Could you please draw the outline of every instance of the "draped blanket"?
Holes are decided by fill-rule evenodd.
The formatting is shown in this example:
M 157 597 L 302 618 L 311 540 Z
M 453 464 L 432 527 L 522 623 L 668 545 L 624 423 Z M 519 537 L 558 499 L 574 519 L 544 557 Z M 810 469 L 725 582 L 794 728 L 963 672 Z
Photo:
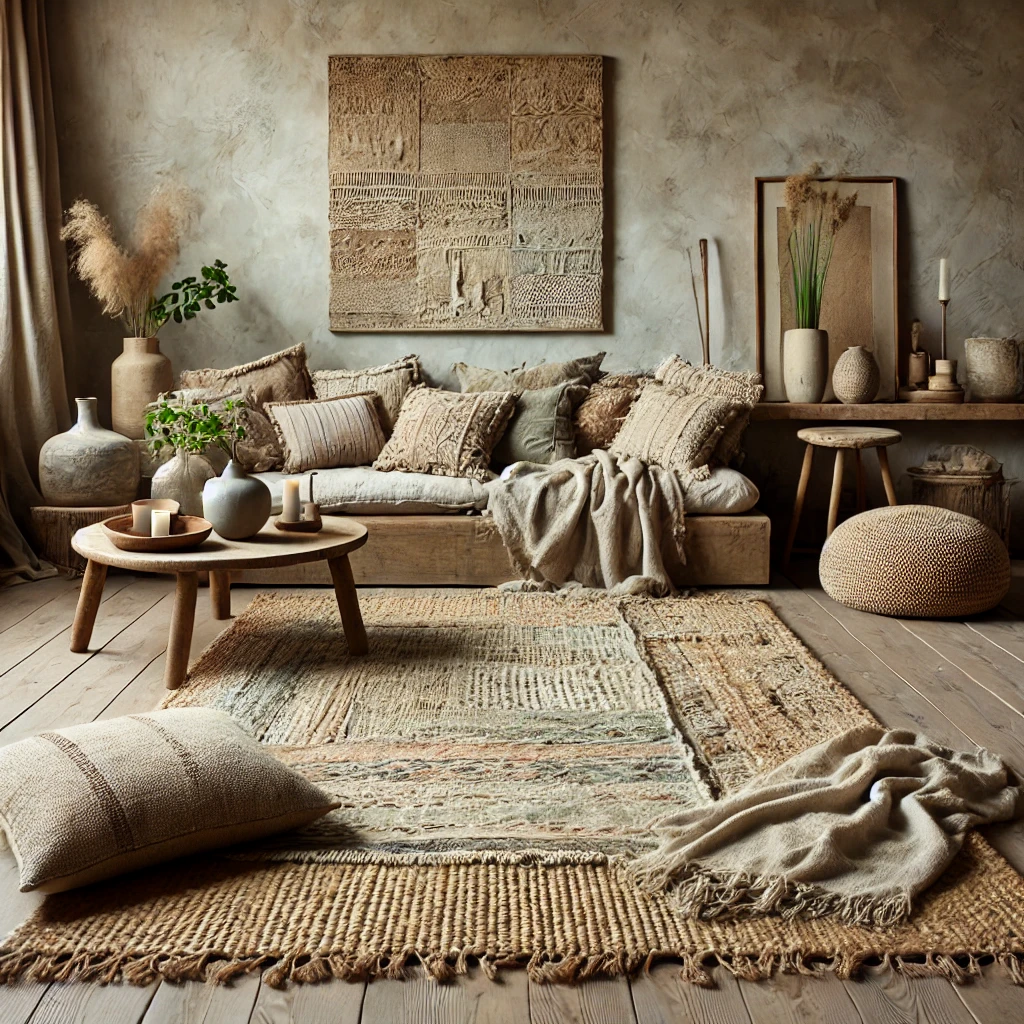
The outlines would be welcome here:
M 668 889 L 685 912 L 700 919 L 779 912 L 784 918 L 839 915 L 846 923 L 886 927 L 908 918 L 914 897 L 934 882 L 953 860 L 971 826 L 1014 818 L 1021 805 L 1021 791 L 997 757 L 981 749 L 977 754 L 951 751 L 907 730 L 885 731 L 874 725 L 861 726 L 807 749 L 719 802 L 690 809 L 656 823 L 663 840 L 659 849 L 635 862 L 631 868 L 648 889 Z
M 650 594 L 660 596 L 674 592 L 670 570 L 683 564 L 684 492 L 676 474 L 633 458 L 620 461 L 600 449 L 585 457 L 560 461 L 548 466 L 520 462 L 507 479 L 490 483 L 488 507 L 515 566 L 531 589 L 555 589 L 573 581 L 585 587 L 606 589 L 612 594 Z

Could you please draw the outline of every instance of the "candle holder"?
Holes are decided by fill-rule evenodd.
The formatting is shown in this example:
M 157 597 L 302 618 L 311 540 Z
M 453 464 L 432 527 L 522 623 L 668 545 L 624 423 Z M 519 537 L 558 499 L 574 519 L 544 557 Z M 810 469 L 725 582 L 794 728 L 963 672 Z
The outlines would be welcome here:
M 285 521 L 280 518 L 275 519 L 275 527 L 279 530 L 287 532 L 319 532 L 322 528 L 323 524 L 318 505 L 313 499 L 313 476 L 317 475 L 316 470 L 309 473 L 309 501 L 302 503 L 299 521 Z

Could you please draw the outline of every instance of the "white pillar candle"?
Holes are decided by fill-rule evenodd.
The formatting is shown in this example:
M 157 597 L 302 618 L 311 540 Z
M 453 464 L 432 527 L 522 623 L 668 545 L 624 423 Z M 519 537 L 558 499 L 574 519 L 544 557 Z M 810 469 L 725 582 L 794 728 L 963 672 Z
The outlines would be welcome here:
M 134 502 L 132 506 L 133 525 L 132 523 L 133 532 L 140 536 L 152 536 L 151 518 L 152 506 L 142 502 Z
M 170 528 L 171 512 L 167 510 L 153 509 L 151 513 L 151 537 L 166 537 L 170 535 Z
M 940 271 L 939 292 L 938 297 L 940 301 L 948 301 L 950 296 L 949 293 L 949 281 L 948 260 L 944 258 L 940 260 Z
M 286 479 L 283 483 L 282 514 L 281 518 L 285 522 L 298 522 L 300 518 L 299 480 L 295 479 Z

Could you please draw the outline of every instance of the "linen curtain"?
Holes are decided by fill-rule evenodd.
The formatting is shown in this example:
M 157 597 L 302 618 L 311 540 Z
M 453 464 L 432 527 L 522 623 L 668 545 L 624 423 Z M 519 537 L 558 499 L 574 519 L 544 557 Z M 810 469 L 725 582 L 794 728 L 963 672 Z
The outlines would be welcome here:
M 26 539 L 30 506 L 41 503 L 37 478 L 38 451 L 45 439 L 69 427 L 62 344 L 70 319 L 65 251 L 59 236 L 61 215 L 55 130 L 42 0 L 0 0 L 0 113 L 2 176 L 0 202 L 3 230 L 0 240 L 0 582 L 52 574 L 53 570 L 37 559 Z

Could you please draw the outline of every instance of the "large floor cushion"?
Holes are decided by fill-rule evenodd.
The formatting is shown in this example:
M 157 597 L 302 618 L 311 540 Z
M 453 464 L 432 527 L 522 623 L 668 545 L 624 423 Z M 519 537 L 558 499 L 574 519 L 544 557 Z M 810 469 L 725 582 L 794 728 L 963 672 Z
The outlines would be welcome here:
M 940 618 L 965 616 L 985 611 L 997 605 L 1008 592 L 1011 578 L 1009 554 L 996 532 L 976 519 L 941 508 L 922 505 L 905 505 L 874 509 L 851 518 L 836 529 L 823 549 L 818 570 L 823 588 L 830 597 L 847 606 L 872 613 L 911 618 Z
M 484 485 L 475 479 L 427 474 L 377 471 L 367 466 L 317 470 L 314 482 L 314 496 L 323 512 L 365 515 L 457 513 L 485 508 L 487 497 Z M 278 472 L 255 473 L 271 490 L 274 515 L 281 512 L 283 482 L 290 475 Z M 308 474 L 298 474 L 293 477 L 301 480 L 300 493 L 302 500 L 306 500 Z

